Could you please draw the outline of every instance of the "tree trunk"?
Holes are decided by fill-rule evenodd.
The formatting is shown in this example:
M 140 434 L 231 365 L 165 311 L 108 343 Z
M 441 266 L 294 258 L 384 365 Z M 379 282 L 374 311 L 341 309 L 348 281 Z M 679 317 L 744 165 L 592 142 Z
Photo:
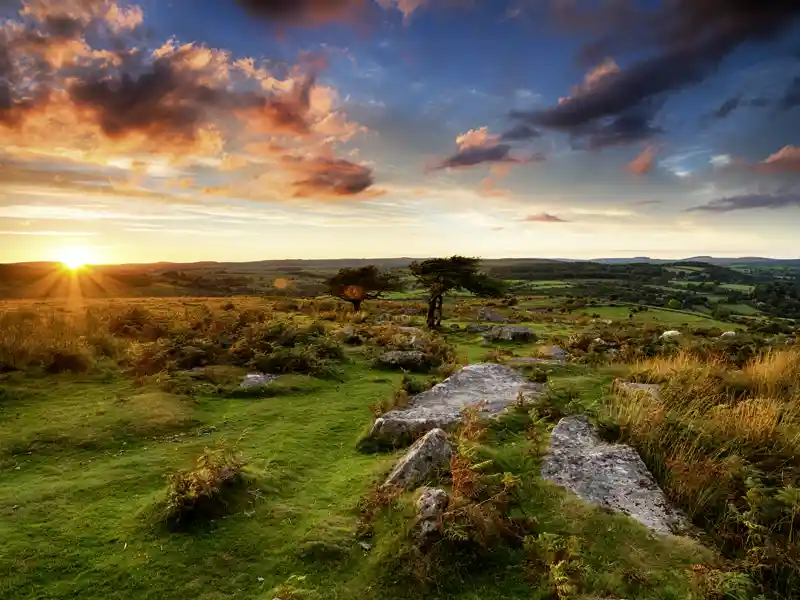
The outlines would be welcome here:
M 363 300 L 359 299 L 348 299 L 348 301 L 352 304 L 354 312 L 356 312 L 360 311 L 361 305 Z
M 426 322 L 428 329 L 434 329 L 437 327 L 436 322 L 436 312 L 438 301 L 439 296 L 430 296 L 428 302 L 428 306 Z
M 439 296 L 437 301 L 436 312 L 436 328 L 440 328 L 441 324 L 443 308 L 443 296 Z

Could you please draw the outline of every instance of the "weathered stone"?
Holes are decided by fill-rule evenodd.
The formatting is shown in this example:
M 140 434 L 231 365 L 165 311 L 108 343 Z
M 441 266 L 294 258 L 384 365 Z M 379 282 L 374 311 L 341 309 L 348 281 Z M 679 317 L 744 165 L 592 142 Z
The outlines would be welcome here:
M 551 360 L 556 361 L 564 362 L 568 359 L 569 355 L 564 349 L 558 346 L 547 346 L 543 348 L 540 348 L 539 353 L 541 358 L 547 358 Z
M 425 369 L 428 365 L 428 359 L 423 352 L 416 350 L 396 350 L 383 353 L 377 360 L 379 365 L 390 368 L 404 369 L 414 371 Z
M 528 366 L 558 366 L 563 365 L 563 361 L 558 360 L 534 357 L 514 357 L 507 361 L 505 364 L 512 367 L 518 368 Z
M 424 545 L 436 539 L 441 535 L 443 528 L 443 517 L 450 500 L 449 495 L 443 489 L 423 487 L 417 500 L 417 516 L 414 531 L 414 536 L 419 545 Z
M 487 416 L 498 414 L 517 401 L 519 394 L 531 395 L 541 392 L 544 386 L 532 383 L 511 367 L 490 363 L 479 363 L 467 366 L 434 387 L 414 397 L 409 407 L 387 412 L 374 422 L 369 438 L 396 445 L 407 444 L 435 428 L 449 429 L 460 422 L 463 417 L 463 409 L 477 405 L 480 415 Z
M 601 440 L 593 427 L 585 417 L 568 417 L 561 420 L 552 432 L 550 446 L 541 470 L 542 477 L 573 492 L 584 500 L 627 514 L 657 533 L 666 534 L 685 530 L 688 524 L 684 516 L 671 506 L 636 451 L 627 445 L 610 444 Z
M 239 387 L 243 389 L 250 389 L 263 386 L 278 378 L 276 375 L 255 372 L 253 373 L 249 373 L 245 375 L 240 383 Z
M 406 453 L 398 462 L 383 485 L 405 488 L 415 487 L 424 482 L 437 472 L 449 470 L 452 447 L 444 430 L 437 428 L 431 430 L 413 444 Z
M 527 342 L 536 341 L 537 337 L 535 333 L 527 327 L 521 326 L 500 326 L 491 328 L 485 335 L 485 338 L 490 341 L 498 341 Z
M 681 332 L 674 330 L 669 330 L 671 331 L 666 331 L 661 334 L 660 338 L 663 340 L 675 340 L 681 337 Z
M 735 338 L 737 335 L 736 331 L 727 331 L 723 333 L 720 336 L 721 339 L 731 338 Z
M 656 400 L 661 399 L 660 385 L 656 384 L 638 383 L 619 380 L 615 380 L 613 384 L 613 389 L 616 393 L 630 396 L 631 395 L 644 394 L 649 396 Z
M 490 326 L 474 323 L 470 323 L 466 325 L 466 331 L 470 333 L 477 333 L 484 332 L 490 329 Z
M 478 317 L 479 320 L 485 321 L 493 323 L 503 323 L 507 321 L 502 315 L 495 311 L 489 308 L 484 307 L 479 310 Z
M 420 328 L 411 326 L 401 326 L 396 328 L 398 332 L 409 334 L 418 335 L 423 335 L 424 333 Z

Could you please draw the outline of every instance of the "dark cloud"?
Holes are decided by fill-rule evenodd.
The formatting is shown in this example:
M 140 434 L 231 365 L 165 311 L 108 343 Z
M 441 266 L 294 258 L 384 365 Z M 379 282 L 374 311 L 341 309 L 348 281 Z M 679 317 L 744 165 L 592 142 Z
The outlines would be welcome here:
M 517 163 L 522 161 L 509 155 L 513 147 L 507 144 L 495 144 L 497 145 L 479 146 L 472 146 L 464 147 L 454 154 L 440 162 L 434 169 L 455 168 L 470 167 L 485 163 Z
M 787 88 L 783 96 L 779 102 L 779 108 L 782 110 L 790 110 L 799 106 L 800 106 L 800 75 L 799 77 L 795 77 Z
M 776 209 L 790 207 L 800 207 L 800 193 L 778 193 L 774 194 L 751 194 L 728 197 L 715 200 L 707 204 L 688 209 L 689 212 L 698 211 L 720 213 L 752 209 Z
M 308 24 L 321 24 L 332 21 L 353 19 L 363 12 L 367 7 L 367 0 L 236 0 L 236 2 L 251 14 L 275 22 L 295 25 Z
M 545 212 L 541 213 L 529 215 L 521 219 L 521 221 L 526 222 L 554 223 L 564 223 L 569 221 L 554 215 Z
M 742 99 L 741 94 L 728 99 L 717 108 L 710 113 L 710 117 L 718 120 L 727 118 L 731 114 L 739 107 Z
M 501 141 L 525 141 L 540 137 L 542 136 L 542 133 L 538 130 L 525 123 L 520 123 L 503 133 L 500 137 Z
M 284 166 L 299 176 L 293 183 L 294 195 L 300 197 L 335 197 L 352 196 L 362 193 L 374 184 L 373 172 L 369 167 L 341 159 L 323 157 L 313 158 L 288 158 L 284 159 Z
M 608 118 L 619 118 L 668 93 L 698 84 L 711 74 L 725 58 L 744 42 L 771 40 L 786 31 L 800 16 L 800 3 L 793 0 L 675 0 L 654 11 L 630 9 L 606 18 L 606 14 L 596 14 L 593 21 L 601 27 L 604 23 L 611 29 L 585 49 L 584 56 L 592 56 L 595 61 L 611 52 L 627 51 L 646 52 L 654 46 L 656 53 L 625 68 L 606 73 L 588 86 L 582 86 L 578 93 L 555 106 L 541 110 L 518 112 L 513 116 L 533 125 L 580 133 L 586 126 Z M 618 136 L 621 143 L 642 138 L 635 135 L 626 140 L 626 136 Z M 610 3 L 617 10 L 621 3 Z

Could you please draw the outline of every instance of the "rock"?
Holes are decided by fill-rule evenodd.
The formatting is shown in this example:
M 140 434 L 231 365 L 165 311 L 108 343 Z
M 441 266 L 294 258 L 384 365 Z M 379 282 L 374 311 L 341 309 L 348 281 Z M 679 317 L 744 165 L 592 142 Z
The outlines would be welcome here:
M 534 357 L 513 357 L 505 363 L 509 366 L 517 368 L 521 367 L 541 365 L 544 366 L 556 366 L 563 365 L 563 361 L 558 360 Z
M 478 315 L 478 319 L 484 321 L 495 323 L 503 323 L 507 321 L 502 315 L 495 311 L 489 308 L 484 307 L 479 310 Z
M 415 335 L 424 335 L 424 332 L 420 328 L 411 326 L 400 326 L 396 328 L 398 332 Z
M 720 339 L 733 338 L 734 338 L 738 335 L 736 331 L 726 331 L 720 335 Z
M 545 386 L 532 383 L 511 367 L 491 363 L 480 363 L 467 366 L 434 387 L 414 397 L 409 407 L 390 411 L 375 420 L 368 438 L 397 446 L 409 443 L 435 428 L 449 429 L 459 423 L 463 416 L 463 409 L 477 405 L 481 414 L 487 416 L 499 414 L 516 401 L 520 393 L 533 395 L 542 391 Z
M 485 335 L 485 338 L 490 341 L 500 341 L 527 342 L 536 341 L 537 337 L 535 333 L 528 328 L 523 326 L 500 326 L 491 328 Z
M 450 498 L 444 490 L 436 488 L 422 487 L 416 503 L 417 511 L 416 522 L 414 528 L 414 536 L 419 545 L 425 545 L 439 537 L 443 529 L 443 517 L 449 503 Z
M 243 389 L 250 389 L 263 386 L 278 378 L 276 375 L 255 372 L 253 373 L 249 373 L 245 375 L 240 383 L 239 387 Z
M 337 339 L 343 343 L 350 345 L 359 345 L 363 343 L 362 337 L 358 334 L 354 328 L 350 326 L 346 326 L 338 331 L 336 335 Z
M 490 327 L 485 325 L 473 323 L 466 324 L 466 331 L 470 333 L 477 333 L 484 332 L 490 329 Z
M 377 359 L 378 364 L 384 367 L 390 368 L 403 369 L 413 371 L 425 370 L 429 365 L 429 361 L 427 357 L 423 352 L 416 350 L 396 350 L 386 352 Z
M 415 487 L 424 482 L 437 472 L 449 470 L 452 447 L 444 430 L 437 428 L 431 430 L 413 444 L 406 453 L 398 462 L 383 485 L 405 488 Z
M 627 514 L 637 520 L 656 533 L 665 534 L 686 530 L 689 524 L 686 518 L 671 506 L 636 451 L 629 446 L 607 443 L 601 440 L 593 427 L 585 417 L 568 417 L 561 420 L 552 432 L 549 450 L 544 460 L 541 472 L 543 478 L 564 487 L 586 501 Z
M 638 383 L 619 380 L 615 380 L 613 384 L 613 391 L 619 394 L 631 396 L 632 395 L 644 394 L 649 396 L 656 400 L 660 400 L 661 396 L 660 389 L 660 385 L 656 384 Z
M 568 359 L 569 355 L 564 349 L 558 346 L 548 346 L 540 350 L 540 354 L 544 357 L 555 361 L 564 362 Z
M 674 330 L 666 331 L 660 336 L 660 339 L 665 340 L 675 340 L 681 337 L 681 332 Z

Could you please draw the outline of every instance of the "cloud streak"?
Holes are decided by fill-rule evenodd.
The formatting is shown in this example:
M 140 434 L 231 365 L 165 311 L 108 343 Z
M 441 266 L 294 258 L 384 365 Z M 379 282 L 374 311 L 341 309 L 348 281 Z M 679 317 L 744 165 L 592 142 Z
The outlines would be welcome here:
M 524 222 L 549 223 L 564 223 L 569 222 L 562 218 L 552 214 L 544 212 L 536 214 L 532 214 L 522 218 L 521 221 Z
M 742 210 L 767 209 L 777 209 L 791 207 L 800 207 L 800 193 L 777 193 L 773 194 L 748 194 L 728 197 L 715 200 L 707 204 L 694 207 L 686 210 L 689 212 L 701 212 L 724 213 Z

